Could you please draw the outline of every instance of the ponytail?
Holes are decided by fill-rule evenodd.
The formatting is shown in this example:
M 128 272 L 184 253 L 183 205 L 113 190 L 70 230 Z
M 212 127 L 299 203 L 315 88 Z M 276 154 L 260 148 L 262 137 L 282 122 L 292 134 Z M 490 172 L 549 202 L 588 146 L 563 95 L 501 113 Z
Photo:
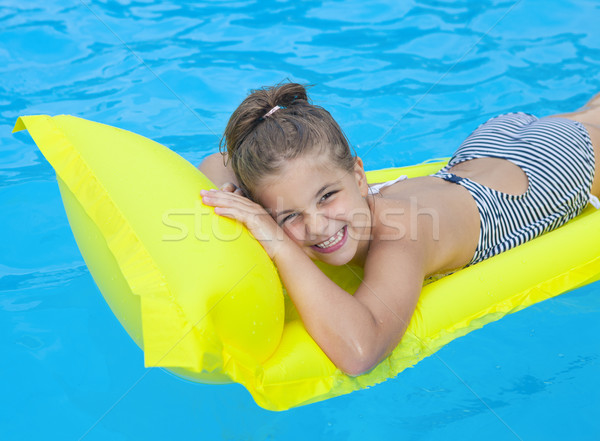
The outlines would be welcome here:
M 241 186 L 250 197 L 256 199 L 255 189 L 262 179 L 281 170 L 285 162 L 314 151 L 316 147 L 329 149 L 332 156 L 342 167 L 351 170 L 354 165 L 355 158 L 351 153 L 345 136 L 336 122 L 324 108 L 311 105 L 305 86 L 295 83 L 285 83 L 253 90 L 232 114 L 220 143 L 220 151 L 227 156 Z

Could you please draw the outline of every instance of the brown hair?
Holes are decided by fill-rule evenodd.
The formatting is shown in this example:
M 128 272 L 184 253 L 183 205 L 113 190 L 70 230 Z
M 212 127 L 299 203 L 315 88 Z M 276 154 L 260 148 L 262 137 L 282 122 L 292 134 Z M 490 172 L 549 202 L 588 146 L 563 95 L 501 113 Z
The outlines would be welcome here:
M 328 111 L 310 103 L 305 87 L 296 83 L 285 83 L 274 86 L 253 90 L 232 114 L 220 143 L 220 149 L 223 155 L 225 150 L 240 185 L 250 198 L 256 199 L 255 188 L 264 177 L 279 172 L 286 162 L 321 149 L 329 154 L 332 161 L 343 169 L 350 171 L 354 167 L 356 158 L 351 152 L 345 135 Z M 280 108 L 266 116 L 276 105 Z

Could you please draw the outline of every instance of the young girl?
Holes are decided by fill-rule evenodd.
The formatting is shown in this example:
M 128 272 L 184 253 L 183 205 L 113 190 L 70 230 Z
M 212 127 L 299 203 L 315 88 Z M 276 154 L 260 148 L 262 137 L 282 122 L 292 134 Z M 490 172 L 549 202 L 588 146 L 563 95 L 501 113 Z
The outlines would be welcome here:
M 232 114 L 223 137 L 228 159 L 226 166 L 219 154 L 209 156 L 199 167 L 221 190 L 201 191 L 202 202 L 215 208 L 216 214 L 241 221 L 261 243 L 277 267 L 284 284 L 309 333 L 336 366 L 349 375 L 359 375 L 371 369 L 399 343 L 414 311 L 424 279 L 431 275 L 449 272 L 481 261 L 553 229 L 579 214 L 590 200 L 600 195 L 600 177 L 593 158 L 600 155 L 600 95 L 588 103 L 589 108 L 576 113 L 540 119 L 519 112 L 493 118 L 470 135 L 443 169 L 433 175 L 368 185 L 360 158 L 353 156 L 343 132 L 327 111 L 310 103 L 304 86 L 291 83 L 256 90 Z M 364 267 L 364 280 L 352 297 L 320 272 L 313 259 L 333 265 L 355 264 Z

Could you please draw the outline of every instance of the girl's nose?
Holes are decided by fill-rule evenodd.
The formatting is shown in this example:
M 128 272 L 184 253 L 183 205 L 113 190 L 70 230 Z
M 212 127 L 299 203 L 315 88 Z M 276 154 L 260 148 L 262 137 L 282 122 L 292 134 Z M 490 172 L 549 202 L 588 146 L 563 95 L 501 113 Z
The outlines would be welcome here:
M 316 210 L 316 212 L 305 215 L 305 228 L 306 234 L 309 240 L 314 240 L 322 235 L 327 229 L 328 222 L 326 216 L 322 215 L 324 214 Z

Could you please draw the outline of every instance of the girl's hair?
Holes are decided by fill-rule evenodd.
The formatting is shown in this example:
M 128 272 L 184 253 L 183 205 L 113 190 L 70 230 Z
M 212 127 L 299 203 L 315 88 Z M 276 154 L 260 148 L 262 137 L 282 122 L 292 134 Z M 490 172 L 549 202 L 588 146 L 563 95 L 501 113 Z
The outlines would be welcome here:
M 331 160 L 341 168 L 350 171 L 354 168 L 356 159 L 350 150 L 346 137 L 329 112 L 322 108 L 311 104 L 304 86 L 294 83 L 284 83 L 276 86 L 266 87 L 252 91 L 234 112 L 230 118 L 220 143 L 220 152 L 226 153 L 240 185 L 250 198 L 256 199 L 255 191 L 257 186 L 265 177 L 279 172 L 286 162 L 310 153 L 327 152 Z

